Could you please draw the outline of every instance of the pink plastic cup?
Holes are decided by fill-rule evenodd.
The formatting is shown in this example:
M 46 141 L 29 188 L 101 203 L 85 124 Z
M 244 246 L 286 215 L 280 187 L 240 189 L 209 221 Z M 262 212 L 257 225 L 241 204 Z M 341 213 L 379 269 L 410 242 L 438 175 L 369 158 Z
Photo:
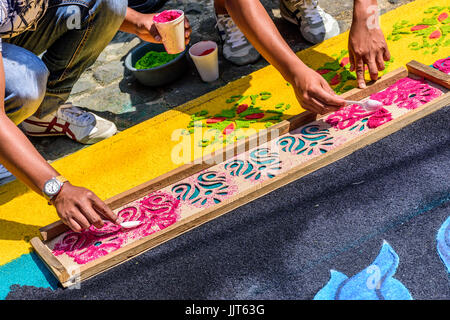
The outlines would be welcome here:
M 170 54 L 176 54 L 185 51 L 185 39 L 184 32 L 185 34 L 184 21 L 184 12 L 181 10 L 165 10 L 159 14 L 154 17 L 153 20 L 158 31 L 161 36 L 166 52 Z M 169 21 L 176 13 L 180 14 L 179 16 Z

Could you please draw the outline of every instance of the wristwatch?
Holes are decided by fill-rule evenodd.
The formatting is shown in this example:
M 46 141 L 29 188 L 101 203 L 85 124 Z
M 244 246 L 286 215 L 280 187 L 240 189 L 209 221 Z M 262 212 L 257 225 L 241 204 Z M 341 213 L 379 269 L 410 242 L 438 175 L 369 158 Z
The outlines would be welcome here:
M 43 189 L 43 193 L 44 197 L 48 200 L 49 204 L 51 204 L 50 202 L 60 191 L 64 183 L 68 181 L 67 179 L 60 175 L 52 178 L 45 182 Z

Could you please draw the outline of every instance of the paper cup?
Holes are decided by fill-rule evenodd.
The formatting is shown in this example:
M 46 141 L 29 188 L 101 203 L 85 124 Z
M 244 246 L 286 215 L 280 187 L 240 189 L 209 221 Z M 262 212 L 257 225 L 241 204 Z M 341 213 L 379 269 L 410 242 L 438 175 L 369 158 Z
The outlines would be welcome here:
M 167 22 L 160 22 L 154 21 L 156 27 L 158 31 L 161 36 L 166 52 L 170 54 L 176 54 L 185 51 L 185 39 L 184 16 L 184 12 L 181 10 L 166 10 L 169 11 L 175 11 L 181 14 L 178 18 Z
M 211 82 L 217 80 L 219 76 L 218 55 L 218 48 L 216 43 L 212 41 L 201 41 L 192 46 L 189 50 L 189 54 L 195 65 L 199 73 L 202 80 L 206 82 Z

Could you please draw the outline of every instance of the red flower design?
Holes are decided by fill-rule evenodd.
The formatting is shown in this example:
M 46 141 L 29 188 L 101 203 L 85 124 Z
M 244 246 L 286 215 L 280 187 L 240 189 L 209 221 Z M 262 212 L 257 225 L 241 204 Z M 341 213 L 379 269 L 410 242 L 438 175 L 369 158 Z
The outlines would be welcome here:
M 206 120 L 207 125 L 208 124 L 211 124 L 221 122 L 227 119 L 228 118 L 222 117 L 212 117 L 214 118 L 210 118 Z
M 250 120 L 256 119 L 260 119 L 264 117 L 264 113 L 255 113 L 253 114 L 252 114 L 245 116 L 245 119 Z
M 416 31 L 428 28 L 430 26 L 428 25 L 415 25 L 417 26 L 413 26 L 411 29 L 411 31 Z
M 236 113 L 239 114 L 243 112 L 248 109 L 248 104 L 242 104 L 238 106 L 236 110 Z
M 332 126 L 341 130 L 343 130 L 353 126 L 359 121 L 367 117 L 368 121 L 367 126 L 370 128 L 375 128 L 383 124 L 392 120 L 392 114 L 388 110 L 384 108 L 380 108 L 375 111 L 368 112 L 365 109 L 358 105 L 349 105 L 335 112 L 329 116 L 325 121 Z
M 440 38 L 442 34 L 441 34 L 440 30 L 436 30 L 432 32 L 429 37 L 431 39 L 436 39 Z
M 448 16 L 448 13 L 444 12 L 440 14 L 437 19 L 438 19 L 439 22 L 441 22 L 448 18 L 449 14 Z

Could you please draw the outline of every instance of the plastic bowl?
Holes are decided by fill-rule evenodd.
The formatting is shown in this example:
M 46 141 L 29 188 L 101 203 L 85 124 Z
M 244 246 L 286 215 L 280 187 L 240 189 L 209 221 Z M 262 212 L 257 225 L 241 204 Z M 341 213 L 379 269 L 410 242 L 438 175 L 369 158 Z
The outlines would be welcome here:
M 145 43 L 133 49 L 127 56 L 125 60 L 125 66 L 135 77 L 139 82 L 147 86 L 160 86 L 165 85 L 174 81 L 181 77 L 187 69 L 187 61 L 186 54 L 188 47 L 176 58 L 166 64 L 148 69 L 138 69 L 134 68 L 136 62 L 148 52 L 150 51 L 165 52 L 164 44 Z

